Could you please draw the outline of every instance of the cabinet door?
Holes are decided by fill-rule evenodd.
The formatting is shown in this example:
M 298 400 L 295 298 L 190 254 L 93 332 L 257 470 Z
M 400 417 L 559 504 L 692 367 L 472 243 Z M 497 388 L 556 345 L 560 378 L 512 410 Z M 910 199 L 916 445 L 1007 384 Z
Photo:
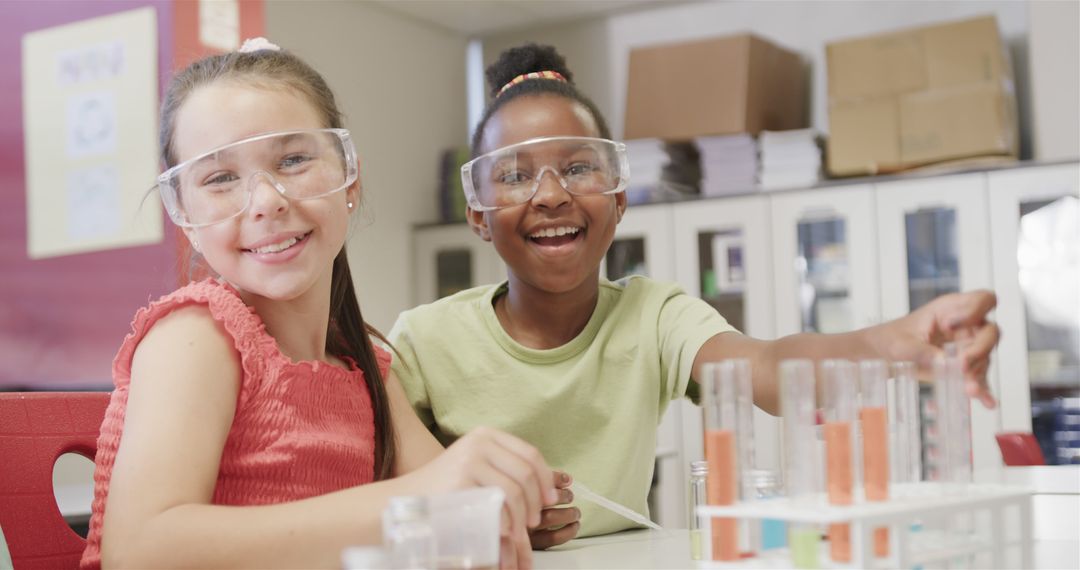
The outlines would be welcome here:
M 737 329 L 750 336 L 763 339 L 773 339 L 774 326 L 769 202 L 767 196 L 759 195 L 679 204 L 674 207 L 674 245 L 676 276 L 679 283 L 689 294 L 698 296 L 714 307 Z M 756 468 L 779 470 L 779 422 L 777 418 L 755 409 Z M 686 463 L 703 459 L 703 421 L 701 408 L 688 404 L 683 413 L 683 438 Z
M 657 205 L 633 206 L 628 208 L 623 218 L 616 228 L 615 238 L 602 263 L 601 274 L 609 280 L 614 280 L 631 275 L 644 275 L 660 281 L 674 281 L 674 269 L 671 252 L 671 235 L 672 221 L 671 206 L 664 204 Z
M 671 250 L 671 206 L 664 204 L 631 206 L 615 230 L 616 234 L 601 266 L 601 275 L 611 281 L 632 275 L 643 275 L 659 281 L 674 281 L 674 274 Z M 681 452 L 682 435 L 680 421 L 686 403 L 671 402 L 658 426 L 656 440 L 655 482 L 649 498 L 652 516 L 662 527 L 685 528 L 687 519 L 684 492 L 688 475 Z
M 497 282 L 506 276 L 504 266 L 491 244 L 484 241 L 474 234 L 467 224 L 454 224 L 418 228 L 413 232 L 415 273 L 413 296 L 414 304 L 424 304 L 474 286 Z
M 998 295 L 997 319 L 1003 332 L 999 347 L 1000 361 L 1002 427 L 1008 431 L 1033 431 L 1041 444 L 1048 463 L 1080 463 L 1080 376 L 1080 294 L 1077 227 L 1080 223 L 1077 207 L 1080 166 L 1071 164 L 1018 169 L 989 174 L 991 235 L 994 263 L 994 281 Z
M 873 187 L 868 184 L 827 190 L 816 190 L 779 194 L 772 197 L 772 220 L 776 309 L 776 336 L 784 336 L 800 332 L 832 333 L 849 331 L 881 322 L 877 278 L 875 213 Z
M 992 289 L 989 226 L 985 173 L 882 183 L 876 186 L 877 221 L 882 312 L 883 319 L 891 320 L 902 316 L 943 294 L 980 289 Z M 1001 467 L 1002 463 L 994 435 L 1001 430 L 998 410 L 989 410 L 974 402 L 971 408 L 973 463 L 976 470 Z M 991 389 L 996 395 L 1000 392 L 997 380 L 997 354 L 987 375 Z

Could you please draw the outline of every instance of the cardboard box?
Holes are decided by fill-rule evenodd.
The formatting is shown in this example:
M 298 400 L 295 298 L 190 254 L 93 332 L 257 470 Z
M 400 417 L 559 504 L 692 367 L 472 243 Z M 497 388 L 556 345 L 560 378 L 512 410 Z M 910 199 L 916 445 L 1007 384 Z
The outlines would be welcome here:
M 827 46 L 830 132 L 827 163 L 830 174 L 840 176 L 885 173 L 946 160 L 987 155 L 1017 156 L 1018 146 L 1016 107 L 1010 63 L 993 16 L 833 43 Z
M 807 123 L 806 77 L 802 60 L 798 54 L 780 48 L 750 33 L 727 37 L 634 49 L 630 55 L 627 103 L 624 130 L 624 139 L 653 138 L 684 140 L 699 136 L 805 128 Z

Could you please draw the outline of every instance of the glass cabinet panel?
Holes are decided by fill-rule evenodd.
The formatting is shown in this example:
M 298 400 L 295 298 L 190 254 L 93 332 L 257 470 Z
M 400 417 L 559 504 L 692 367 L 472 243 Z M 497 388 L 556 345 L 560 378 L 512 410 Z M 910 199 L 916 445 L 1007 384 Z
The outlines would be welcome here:
M 613 281 L 631 275 L 649 276 L 645 250 L 645 238 L 637 238 L 629 238 L 615 239 L 609 249 L 606 255 L 607 278 Z
M 436 266 L 437 294 L 439 298 L 445 297 L 469 288 L 473 286 L 472 279 L 473 272 L 471 251 L 467 249 L 449 249 L 439 251 L 436 255 Z
M 797 232 L 798 252 L 796 260 L 796 269 L 798 276 L 798 293 L 802 331 L 827 333 L 844 332 L 854 329 L 849 290 L 850 286 L 848 251 L 846 237 L 846 224 L 843 218 L 799 221 Z
M 959 291 L 958 243 L 956 229 L 956 211 L 951 208 L 932 208 L 919 210 L 905 214 L 905 228 L 907 256 L 908 291 L 910 310 L 914 310 L 941 295 Z
M 746 305 L 744 297 L 744 287 L 746 279 L 744 260 L 744 247 L 742 230 L 726 230 L 724 231 L 706 231 L 698 233 L 698 261 L 701 298 L 711 305 L 738 330 L 746 331 Z
M 1040 443 L 1048 464 L 1080 464 L 1080 342 L 1079 273 L 1078 254 L 1080 239 L 1077 222 L 1080 210 L 1076 196 L 1068 196 L 1053 200 L 1039 200 L 1020 202 L 1020 221 L 1016 252 L 1019 270 L 1018 276 L 1026 320 L 1027 350 L 1027 364 L 1031 393 L 1033 431 Z

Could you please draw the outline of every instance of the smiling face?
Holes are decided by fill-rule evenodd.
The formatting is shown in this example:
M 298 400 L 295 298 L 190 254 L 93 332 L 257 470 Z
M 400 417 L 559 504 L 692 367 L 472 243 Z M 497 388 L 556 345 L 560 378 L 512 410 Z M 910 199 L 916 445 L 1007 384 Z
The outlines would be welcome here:
M 240 215 L 213 225 L 185 230 L 188 238 L 215 271 L 241 291 L 275 300 L 292 300 L 324 283 L 329 291 L 333 260 L 343 246 L 348 229 L 349 211 L 346 202 L 357 203 L 358 182 L 346 190 L 320 198 L 297 201 L 281 195 L 266 175 L 253 173 L 261 170 L 272 174 L 278 171 L 279 159 L 273 155 L 256 164 L 222 164 L 222 171 L 207 174 L 215 179 L 232 179 L 238 177 L 252 188 L 250 204 Z M 227 144 L 262 133 L 325 128 L 316 110 L 304 97 L 289 89 L 269 90 L 234 81 L 217 81 L 192 92 L 177 113 L 174 143 L 176 161 L 182 162 Z
M 586 196 L 570 194 L 560 184 L 555 176 L 547 173 L 542 179 L 535 195 L 526 203 L 484 213 L 468 210 L 469 223 L 481 237 L 492 242 L 509 269 L 512 286 L 531 287 L 547 293 L 565 293 L 577 290 L 590 291 L 595 288 L 600 264 L 614 237 L 615 228 L 626 206 L 625 193 Z M 490 119 L 484 128 L 482 153 L 539 137 L 568 136 L 599 137 L 599 129 L 587 109 L 578 102 L 553 94 L 522 96 L 503 105 Z

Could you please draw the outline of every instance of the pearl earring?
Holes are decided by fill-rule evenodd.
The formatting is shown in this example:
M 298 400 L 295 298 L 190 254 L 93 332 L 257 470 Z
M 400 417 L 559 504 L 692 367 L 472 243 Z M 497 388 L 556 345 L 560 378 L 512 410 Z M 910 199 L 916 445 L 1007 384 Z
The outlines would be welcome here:
M 351 202 L 347 202 L 347 206 L 350 211 L 353 207 L 353 203 Z

